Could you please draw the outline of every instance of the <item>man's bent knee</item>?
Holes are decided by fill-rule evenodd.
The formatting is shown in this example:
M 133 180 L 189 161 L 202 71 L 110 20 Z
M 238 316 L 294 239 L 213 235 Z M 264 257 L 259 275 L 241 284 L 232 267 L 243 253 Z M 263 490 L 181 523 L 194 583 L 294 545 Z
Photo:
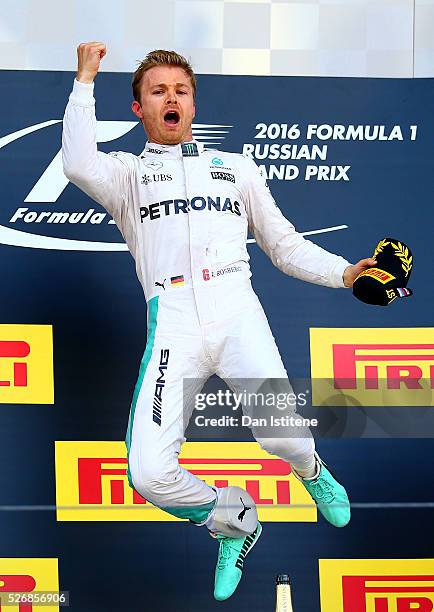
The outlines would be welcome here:
M 128 469 L 129 467 L 130 480 L 135 490 L 142 496 L 150 501 L 154 498 L 165 493 L 165 490 L 173 483 L 180 468 L 178 463 L 175 459 L 172 466 L 166 466 L 154 459 L 150 459 L 139 461 L 135 458 L 130 456 Z

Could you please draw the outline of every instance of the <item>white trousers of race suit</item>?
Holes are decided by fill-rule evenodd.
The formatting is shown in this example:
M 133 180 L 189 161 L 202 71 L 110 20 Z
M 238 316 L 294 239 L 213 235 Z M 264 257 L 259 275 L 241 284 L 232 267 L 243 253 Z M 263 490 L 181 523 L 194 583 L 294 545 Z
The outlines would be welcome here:
M 197 523 L 202 522 L 214 504 L 216 497 L 214 489 L 179 465 L 178 456 L 185 438 L 185 429 L 194 407 L 183 394 L 183 378 L 190 378 L 188 386 L 190 398 L 200 391 L 206 380 L 214 373 L 224 380 L 232 391 L 244 391 L 238 387 L 249 379 L 288 378 L 265 314 L 248 278 L 243 274 L 234 274 L 223 279 L 196 287 L 171 287 L 148 301 L 148 339 L 132 404 L 126 440 L 128 451 L 130 484 L 144 497 L 156 506 L 182 518 L 189 518 Z M 311 466 L 314 450 L 314 443 L 310 430 L 298 428 L 297 436 L 256 438 L 263 449 L 295 466 Z M 160 383 L 156 394 L 158 378 Z

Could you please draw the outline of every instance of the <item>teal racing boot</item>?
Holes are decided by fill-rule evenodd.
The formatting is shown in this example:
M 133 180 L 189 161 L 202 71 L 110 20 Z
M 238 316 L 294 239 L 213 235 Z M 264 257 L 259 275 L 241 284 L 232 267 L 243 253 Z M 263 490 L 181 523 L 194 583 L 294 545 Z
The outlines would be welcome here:
M 241 538 L 233 538 L 220 535 L 213 536 L 220 541 L 219 550 L 215 574 L 214 596 L 216 600 L 221 601 L 228 599 L 235 591 L 241 579 L 244 561 L 246 556 L 252 549 L 262 532 L 262 525 L 258 522 L 256 529 L 252 534 Z
M 350 509 L 350 503 L 345 488 L 340 484 L 336 480 L 315 452 L 319 473 L 313 479 L 305 479 L 299 476 L 294 469 L 294 474 L 303 484 L 317 505 L 318 509 L 328 522 L 337 527 L 344 527 L 349 523 L 351 514 Z

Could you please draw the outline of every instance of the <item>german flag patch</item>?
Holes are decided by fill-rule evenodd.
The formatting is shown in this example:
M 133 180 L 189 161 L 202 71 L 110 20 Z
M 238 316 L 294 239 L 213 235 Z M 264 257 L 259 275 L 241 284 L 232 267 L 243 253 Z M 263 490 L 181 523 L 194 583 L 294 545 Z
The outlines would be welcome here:
M 171 277 L 171 285 L 176 286 L 181 286 L 185 285 L 184 276 L 182 275 L 179 276 Z

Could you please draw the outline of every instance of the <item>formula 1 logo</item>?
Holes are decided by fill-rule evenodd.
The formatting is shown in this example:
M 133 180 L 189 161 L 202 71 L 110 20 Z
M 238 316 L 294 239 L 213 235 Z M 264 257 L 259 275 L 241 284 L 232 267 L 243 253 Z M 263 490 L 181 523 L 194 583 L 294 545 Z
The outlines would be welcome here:
M 414 610 L 421 612 L 432 612 L 434 608 L 434 559 L 319 559 L 321 606 L 321 612 L 410 612 Z
M 7 161 L 13 156 L 14 165 L 20 164 L 20 181 L 14 181 L 14 173 L 7 170 L 2 178 L 3 192 L 12 192 L 14 200 L 4 201 L 0 213 L 0 244 L 23 247 L 57 250 L 94 251 L 128 251 L 126 244 L 119 241 L 119 233 L 113 228 L 114 222 L 105 210 L 82 193 L 75 191 L 72 197 L 64 192 L 69 183 L 63 172 L 61 149 L 57 151 L 52 159 L 45 159 L 46 144 L 41 145 L 42 140 L 46 143 L 46 129 L 54 142 L 59 142 L 61 119 L 55 119 L 32 125 L 25 128 L 0 137 L 0 157 Z M 135 121 L 97 121 L 97 143 L 107 143 L 125 136 L 140 123 Z M 193 136 L 205 145 L 212 144 L 214 149 L 223 141 L 232 126 L 207 124 L 193 124 Z M 26 178 L 38 173 L 39 177 L 29 190 Z M 156 164 L 151 170 L 162 167 L 161 162 L 150 162 Z M 1 165 L 7 168 L 8 164 Z
M 181 520 L 151 505 L 128 485 L 126 448 L 124 442 L 69 442 L 59 441 L 55 443 L 57 520 L 62 521 L 177 521 Z M 317 509 L 303 485 L 291 474 L 290 465 L 279 458 L 270 456 L 254 442 L 233 443 L 227 442 L 185 442 L 178 460 L 183 467 L 209 484 L 216 487 L 239 486 L 247 490 L 257 504 L 259 519 L 268 521 L 291 522 L 317 522 Z

